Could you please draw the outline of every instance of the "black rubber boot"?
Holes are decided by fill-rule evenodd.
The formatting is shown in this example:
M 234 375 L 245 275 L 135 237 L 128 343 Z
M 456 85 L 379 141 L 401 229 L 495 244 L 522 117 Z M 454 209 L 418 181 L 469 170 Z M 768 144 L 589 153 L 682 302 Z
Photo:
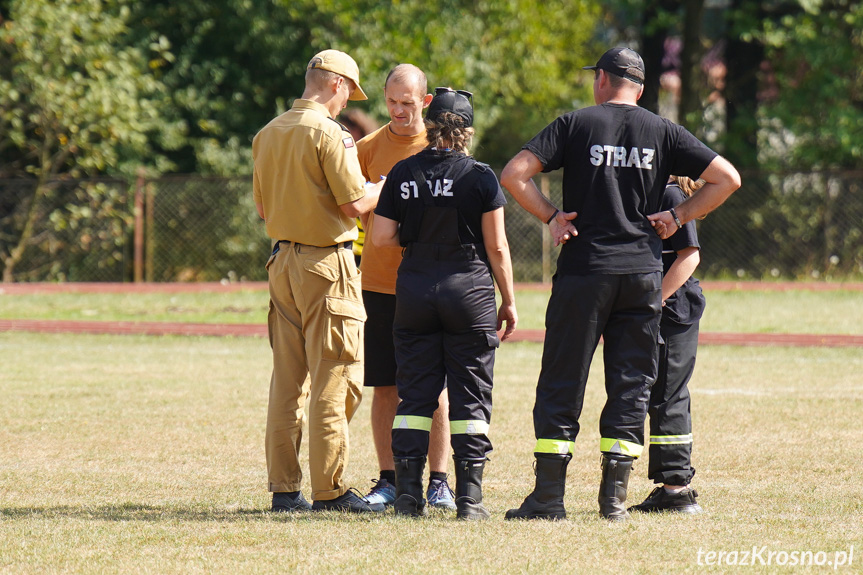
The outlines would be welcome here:
M 455 465 L 456 486 L 455 501 L 458 519 L 471 520 L 484 520 L 489 518 L 490 514 L 482 504 L 483 499 L 482 492 L 482 478 L 486 459 L 454 459 Z
M 423 474 L 426 457 L 412 458 L 394 458 L 396 481 L 396 497 L 393 507 L 396 514 L 417 517 L 425 515 L 426 509 L 426 501 L 423 496 Z
M 511 509 L 505 514 L 505 519 L 537 519 L 560 520 L 567 518 L 564 504 L 567 465 L 572 458 L 571 454 L 561 455 L 557 454 L 535 453 L 536 460 L 535 465 L 536 483 L 534 491 L 527 497 L 518 509 Z
M 604 518 L 614 521 L 624 521 L 630 517 L 624 505 L 626 500 L 628 481 L 634 460 L 632 456 L 602 453 L 602 479 L 598 498 L 600 513 Z

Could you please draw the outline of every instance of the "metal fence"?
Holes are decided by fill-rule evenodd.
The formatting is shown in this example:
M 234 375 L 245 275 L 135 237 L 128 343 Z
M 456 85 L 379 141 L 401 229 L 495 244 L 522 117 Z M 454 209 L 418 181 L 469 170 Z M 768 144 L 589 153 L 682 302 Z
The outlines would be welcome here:
M 263 265 L 269 252 L 269 241 L 252 203 L 250 178 L 216 178 L 185 176 L 128 182 L 115 179 L 57 180 L 38 187 L 33 180 L 0 180 L 0 271 L 3 281 L 182 281 L 265 280 Z M 863 273 L 863 171 L 804 173 L 743 173 L 744 187 L 698 225 L 703 260 L 697 275 L 704 278 L 860 279 Z M 505 211 L 516 281 L 550 281 L 559 249 L 551 247 L 546 228 L 510 199 Z M 560 174 L 537 176 L 537 184 L 560 207 Z

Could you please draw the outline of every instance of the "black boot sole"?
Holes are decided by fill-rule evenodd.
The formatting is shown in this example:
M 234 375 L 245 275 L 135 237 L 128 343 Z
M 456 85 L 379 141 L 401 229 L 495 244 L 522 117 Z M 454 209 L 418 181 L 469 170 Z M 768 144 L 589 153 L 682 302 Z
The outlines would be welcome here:
M 457 519 L 466 520 L 485 520 L 490 518 L 490 514 L 486 508 L 480 503 L 475 503 L 472 499 L 466 502 L 464 501 L 456 500 L 457 510 Z
M 662 513 L 676 513 L 681 514 L 694 515 L 703 513 L 703 509 L 698 505 L 694 505 L 692 506 L 673 508 L 669 507 L 665 508 L 656 507 L 652 508 L 642 508 L 638 506 L 633 506 L 628 509 L 630 512 L 647 513 L 651 513 L 655 514 Z
M 504 520 L 546 520 L 551 521 L 566 520 L 566 512 L 549 512 L 545 513 L 537 512 L 531 512 L 522 514 L 520 509 L 510 509 L 505 515 Z
M 426 509 L 425 500 L 420 503 L 413 497 L 404 493 L 396 499 L 392 506 L 396 515 L 408 516 L 416 518 L 426 516 Z

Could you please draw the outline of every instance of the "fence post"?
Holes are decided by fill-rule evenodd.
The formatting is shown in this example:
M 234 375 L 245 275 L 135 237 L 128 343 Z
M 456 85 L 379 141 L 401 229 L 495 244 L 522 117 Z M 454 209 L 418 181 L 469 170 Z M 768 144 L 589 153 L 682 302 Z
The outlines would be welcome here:
M 134 200 L 134 283 L 141 283 L 143 280 L 143 252 L 144 230 L 143 214 L 144 208 L 144 168 L 139 168 L 136 181 Z
M 147 282 L 154 282 L 154 277 L 155 236 L 155 230 L 154 213 L 155 207 L 153 183 L 149 181 L 145 187 L 146 209 L 146 243 L 145 278 Z
M 543 283 L 547 284 L 551 282 L 551 249 L 550 251 L 551 238 L 549 229 L 547 225 L 542 225 L 542 279 Z M 549 198 L 549 179 L 545 173 L 540 176 L 540 190 L 543 196 L 547 199 Z

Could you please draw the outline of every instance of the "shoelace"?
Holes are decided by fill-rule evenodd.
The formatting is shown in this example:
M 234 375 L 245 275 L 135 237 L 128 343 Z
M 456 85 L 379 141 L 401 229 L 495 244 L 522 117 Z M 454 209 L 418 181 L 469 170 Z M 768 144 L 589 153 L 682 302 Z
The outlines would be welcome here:
M 350 487 L 347 492 L 351 493 L 361 500 L 365 502 L 365 499 L 361 492 L 355 488 L 354 487 Z
M 452 498 L 454 494 L 445 481 L 437 481 L 434 487 L 434 495 L 433 499 L 436 500 L 442 499 L 446 493 Z
M 376 485 L 370 490 L 369 495 L 373 495 L 387 490 L 387 486 L 391 485 L 388 481 L 379 479 L 372 479 L 371 481 Z

